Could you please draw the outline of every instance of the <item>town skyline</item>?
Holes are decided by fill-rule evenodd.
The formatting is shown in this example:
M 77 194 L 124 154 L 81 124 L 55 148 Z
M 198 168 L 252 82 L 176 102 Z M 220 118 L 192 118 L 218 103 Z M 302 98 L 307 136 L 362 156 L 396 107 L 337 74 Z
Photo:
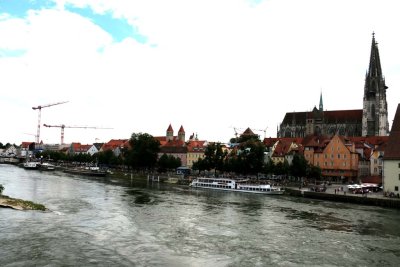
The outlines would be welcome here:
M 65 143 L 79 142 L 83 143 L 106 142 L 111 139 L 130 138 L 131 133 L 144 132 L 156 136 L 162 136 L 170 123 L 175 131 L 182 125 L 188 135 L 197 132 L 199 139 L 226 143 L 235 135 L 234 128 L 266 130 L 266 137 L 275 137 L 278 126 L 287 112 L 310 111 L 317 105 L 322 92 L 325 110 L 362 109 L 365 72 L 368 68 L 373 31 L 378 43 L 383 73 L 388 87 L 387 94 L 389 128 L 391 127 L 397 105 L 400 101 L 400 59 L 398 49 L 400 42 L 395 36 L 400 20 L 395 12 L 399 5 L 396 1 L 322 1 L 308 0 L 300 1 L 282 0 L 250 1 L 246 0 L 228 1 L 193 1 L 188 5 L 176 0 L 158 2 L 155 10 L 154 4 L 107 1 L 22 1 L 17 5 L 12 1 L 3 1 L 0 7 L 0 70 L 2 74 L 3 95 L 0 101 L 3 123 L 0 133 L 0 142 L 17 144 L 35 139 L 39 113 L 31 107 L 62 101 L 70 101 L 65 104 L 42 109 L 40 138 L 45 143 L 60 144 L 60 129 L 45 128 L 42 124 L 113 128 L 108 130 L 84 129 L 65 129 Z

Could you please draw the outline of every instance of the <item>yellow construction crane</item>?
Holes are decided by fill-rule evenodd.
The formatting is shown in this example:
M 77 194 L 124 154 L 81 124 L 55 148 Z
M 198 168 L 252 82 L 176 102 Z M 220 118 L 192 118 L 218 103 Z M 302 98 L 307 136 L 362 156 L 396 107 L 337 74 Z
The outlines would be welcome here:
M 53 125 L 43 124 L 43 126 L 51 128 L 52 127 L 62 128 L 61 129 L 61 145 L 65 144 L 64 143 L 64 129 L 67 128 L 74 128 L 91 129 L 113 129 L 111 128 L 98 127 L 90 126 L 67 126 L 63 124 L 59 125 Z
M 69 101 L 61 101 L 63 102 L 58 102 L 44 105 L 40 105 L 35 107 L 32 107 L 33 110 L 38 110 L 38 121 L 37 130 L 36 139 L 36 143 L 39 144 L 40 140 L 40 129 L 41 113 L 41 109 L 43 108 L 50 107 L 56 105 L 67 103 Z

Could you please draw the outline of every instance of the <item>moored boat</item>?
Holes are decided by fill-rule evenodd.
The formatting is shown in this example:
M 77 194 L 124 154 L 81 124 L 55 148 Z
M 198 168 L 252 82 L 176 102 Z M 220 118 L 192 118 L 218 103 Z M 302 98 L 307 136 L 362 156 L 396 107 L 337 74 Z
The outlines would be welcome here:
M 256 193 L 263 194 L 280 195 L 284 193 L 284 191 L 281 187 L 273 186 L 269 184 L 254 183 L 250 183 L 249 180 L 242 179 L 238 180 L 226 178 L 211 178 L 199 177 L 201 178 L 196 178 L 192 180 L 190 186 L 194 188 L 201 188 L 218 190 L 239 192 Z
M 39 167 L 39 162 L 31 161 L 26 161 L 28 162 L 24 162 L 23 165 L 24 169 L 31 170 L 37 170 Z
M 54 171 L 56 168 L 56 166 L 50 163 L 46 162 L 42 163 L 40 163 L 39 166 L 39 170 L 48 171 Z
M 105 171 L 100 170 L 98 167 L 88 167 L 84 168 L 67 168 L 63 170 L 63 172 L 71 174 L 82 175 L 88 176 L 92 176 L 103 177 L 107 175 L 107 172 Z

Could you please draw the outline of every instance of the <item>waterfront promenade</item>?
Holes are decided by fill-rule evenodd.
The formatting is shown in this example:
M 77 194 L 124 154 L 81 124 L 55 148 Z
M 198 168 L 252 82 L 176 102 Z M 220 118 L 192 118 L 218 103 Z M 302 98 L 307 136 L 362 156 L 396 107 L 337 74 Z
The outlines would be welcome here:
M 347 185 L 337 184 L 333 184 L 326 187 L 326 192 L 317 192 L 310 190 L 311 186 L 301 188 L 297 187 L 286 187 L 286 190 L 289 195 L 300 196 L 307 198 L 326 200 L 340 202 L 360 204 L 365 205 L 369 205 L 400 209 L 400 198 L 396 197 L 390 197 L 384 196 L 384 193 L 382 191 L 378 192 L 372 192 L 361 194 L 356 194 L 347 189 Z

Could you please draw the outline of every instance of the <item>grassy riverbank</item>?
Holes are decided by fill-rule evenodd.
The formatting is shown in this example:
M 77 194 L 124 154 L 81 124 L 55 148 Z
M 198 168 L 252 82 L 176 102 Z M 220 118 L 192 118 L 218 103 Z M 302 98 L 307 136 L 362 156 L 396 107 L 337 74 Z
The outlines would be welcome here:
M 0 193 L 0 207 L 11 208 L 18 210 L 36 210 L 45 211 L 46 207 L 44 205 L 32 202 L 33 201 L 28 201 L 20 199 L 12 198 L 8 196 L 2 195 Z

